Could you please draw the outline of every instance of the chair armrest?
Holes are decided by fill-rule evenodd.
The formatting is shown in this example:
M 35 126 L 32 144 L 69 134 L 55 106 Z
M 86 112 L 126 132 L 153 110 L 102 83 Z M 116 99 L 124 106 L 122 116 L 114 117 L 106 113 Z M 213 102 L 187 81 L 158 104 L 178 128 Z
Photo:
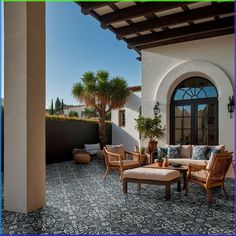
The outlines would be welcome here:
M 188 170 L 189 174 L 191 171 L 195 171 L 206 170 L 206 165 L 203 165 L 191 164 L 192 163 L 188 164 Z
M 125 154 L 126 157 L 126 154 L 132 156 L 133 158 L 131 159 L 137 159 L 140 164 L 140 154 L 135 152 L 131 152 L 125 151 L 124 150 Z

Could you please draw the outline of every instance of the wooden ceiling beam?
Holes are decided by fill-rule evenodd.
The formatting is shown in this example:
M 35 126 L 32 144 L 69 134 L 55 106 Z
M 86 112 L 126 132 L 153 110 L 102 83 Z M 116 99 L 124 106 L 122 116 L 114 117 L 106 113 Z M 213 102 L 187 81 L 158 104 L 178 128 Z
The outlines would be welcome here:
M 148 3 L 144 3 L 129 7 L 122 9 L 119 10 L 119 11 L 106 14 L 100 17 L 102 27 L 105 28 L 110 24 L 121 21 L 129 20 L 136 17 L 143 16 L 154 13 L 169 10 L 174 8 L 181 7 L 190 4 L 194 2 L 146 2 Z
M 234 27 L 232 26 L 231 28 L 227 29 L 219 30 L 212 32 L 207 33 L 203 33 L 196 35 L 188 36 L 184 36 L 177 39 L 163 40 L 165 41 L 151 43 L 139 46 L 136 47 L 136 49 L 140 51 L 141 50 L 150 48 L 154 47 L 158 47 L 167 45 L 179 43 L 184 42 L 191 41 L 208 38 L 220 36 L 229 34 L 233 34 L 234 32 Z
M 131 25 L 122 27 L 115 29 L 117 36 L 118 40 L 130 34 L 136 34 L 136 33 L 154 29 L 163 27 L 170 26 L 187 22 L 196 20 L 200 20 L 205 18 L 218 16 L 231 13 L 234 13 L 234 4 L 228 3 L 229 2 L 225 3 L 220 3 L 213 6 L 209 6 L 200 8 L 195 10 L 190 10 L 186 12 L 183 12 L 170 15 L 137 23 L 135 23 Z
M 129 47 L 136 47 L 140 45 L 143 45 L 148 44 L 152 42 L 158 42 L 163 41 L 169 39 L 173 39 L 185 36 L 197 35 L 201 33 L 203 33 L 207 34 L 207 33 L 219 30 L 227 29 L 233 27 L 234 27 L 234 16 L 230 16 L 232 17 L 228 17 L 214 21 L 187 26 L 182 27 L 168 30 L 147 35 L 140 36 L 133 38 L 127 40 Z

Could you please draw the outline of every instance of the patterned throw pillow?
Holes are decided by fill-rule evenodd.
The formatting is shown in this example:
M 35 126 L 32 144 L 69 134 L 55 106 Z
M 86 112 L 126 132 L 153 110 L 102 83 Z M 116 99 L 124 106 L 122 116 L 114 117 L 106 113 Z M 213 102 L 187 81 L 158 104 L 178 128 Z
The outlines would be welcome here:
M 217 154 L 215 153 L 220 153 L 221 151 L 221 149 L 219 148 L 212 147 L 208 147 L 208 149 L 206 155 L 206 159 L 209 160 L 211 156 L 212 153 Z
M 208 150 L 208 146 L 206 145 L 196 145 L 198 146 L 193 146 L 192 155 L 192 159 L 199 160 L 207 160 L 207 159 L 206 155 Z
M 168 158 L 180 158 L 180 147 L 181 149 L 180 145 L 169 145 L 167 148 L 167 154 Z
M 158 150 L 158 156 L 163 157 L 165 157 L 167 154 L 168 149 L 163 147 L 159 147 Z

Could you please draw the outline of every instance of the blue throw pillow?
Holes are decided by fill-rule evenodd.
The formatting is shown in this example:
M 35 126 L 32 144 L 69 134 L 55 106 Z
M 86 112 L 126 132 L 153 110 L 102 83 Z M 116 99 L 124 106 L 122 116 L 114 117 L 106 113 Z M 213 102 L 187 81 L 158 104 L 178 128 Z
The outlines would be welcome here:
M 208 148 L 206 155 L 207 160 L 209 160 L 211 156 L 212 151 L 215 155 L 216 154 L 221 152 L 221 149 L 209 147 Z
M 182 148 L 178 145 L 175 145 L 171 146 L 171 145 L 167 147 L 167 154 L 168 158 L 180 158 L 180 148 Z
M 167 148 L 159 147 L 158 150 L 158 156 L 163 157 L 165 157 L 167 154 Z
M 208 147 L 207 145 L 200 145 L 198 146 L 193 146 L 192 153 L 192 159 L 199 160 L 207 160 L 207 156 L 205 155 L 207 155 Z

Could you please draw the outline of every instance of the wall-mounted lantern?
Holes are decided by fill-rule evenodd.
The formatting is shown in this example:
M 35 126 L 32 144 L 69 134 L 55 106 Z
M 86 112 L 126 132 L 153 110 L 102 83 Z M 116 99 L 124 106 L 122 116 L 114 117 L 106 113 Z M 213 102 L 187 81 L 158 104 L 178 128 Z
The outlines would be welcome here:
M 228 111 L 230 114 L 230 118 L 232 118 L 232 114 L 234 111 L 234 96 L 230 96 L 232 97 L 229 97 L 229 102 L 227 106 L 228 106 Z
M 159 114 L 160 112 L 159 103 L 158 100 L 153 108 L 153 111 L 155 116 Z

